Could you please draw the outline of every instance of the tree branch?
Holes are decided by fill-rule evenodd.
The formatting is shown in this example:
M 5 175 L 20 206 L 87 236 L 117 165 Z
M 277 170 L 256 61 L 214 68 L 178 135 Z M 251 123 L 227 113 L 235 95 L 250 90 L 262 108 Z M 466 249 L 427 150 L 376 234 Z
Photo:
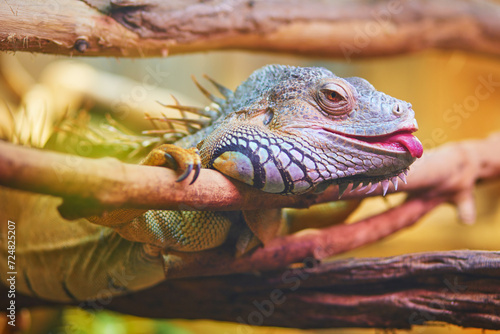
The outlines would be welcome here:
M 165 168 L 125 164 L 111 158 L 99 159 L 91 159 L 27 148 L 0 141 L 0 185 L 23 190 L 63 197 L 65 201 L 60 210 L 65 218 L 75 218 L 101 213 L 106 210 L 124 207 L 144 209 L 195 210 L 247 210 L 286 207 L 307 207 L 313 204 L 338 200 L 338 187 L 330 187 L 320 195 L 307 194 L 299 196 L 287 196 L 265 193 L 234 180 L 230 180 L 217 171 L 203 169 L 197 181 L 192 185 L 188 185 L 189 180 L 177 184 L 175 172 Z M 398 191 L 417 192 L 426 190 L 431 197 L 445 195 L 454 200 L 457 194 L 471 193 L 474 184 L 478 181 L 500 177 L 500 135 L 496 134 L 482 140 L 472 140 L 448 144 L 425 153 L 423 157 L 413 165 L 412 170 L 408 176 L 409 183 L 400 185 Z M 342 196 L 346 199 L 367 197 L 366 191 L 357 190 Z M 368 196 L 381 195 L 380 187 Z
M 467 327 L 477 327 L 487 329 L 498 329 L 500 325 L 498 310 L 500 306 L 500 252 L 470 251 L 450 251 L 444 252 L 410 254 L 386 258 L 371 258 L 349 259 L 320 264 L 305 258 L 302 268 L 278 270 L 257 274 L 236 274 L 224 276 L 189 278 L 168 280 L 150 289 L 111 300 L 90 300 L 76 305 L 96 310 L 105 308 L 138 316 L 161 318 L 211 319 L 241 323 L 241 332 L 247 331 L 246 324 L 304 328 L 362 327 L 395 328 L 410 328 L 414 325 L 441 322 Z M 59 305 L 53 303 L 17 294 L 15 306 Z M 5 288 L 0 288 L 0 296 L 5 304 L 7 293 Z
M 297 0 L 292 1 L 226 0 L 197 1 L 193 0 L 172 3 L 159 0 L 136 1 L 78 0 L 62 0 L 55 2 L 53 6 L 41 6 L 34 0 L 18 2 L 0 2 L 0 50 L 38 52 L 69 55 L 75 54 L 92 56 L 147 57 L 220 49 L 239 49 L 280 52 L 347 58 L 400 54 L 433 48 L 444 49 L 456 49 L 500 55 L 500 47 L 497 42 L 500 36 L 500 5 L 492 0 L 479 2 L 467 0 L 413 1 L 381 0 L 368 2 L 360 0 L 346 2 Z
M 248 323 L 254 325 L 267 325 L 306 328 L 359 327 L 409 328 L 413 325 L 433 321 L 440 321 L 463 326 L 498 329 L 500 325 L 499 307 L 500 281 L 500 252 L 455 251 L 404 255 L 390 258 L 347 259 L 319 265 L 307 257 L 303 262 L 305 268 L 274 271 L 256 275 L 234 275 L 201 279 L 175 280 L 167 282 L 156 289 L 114 300 L 109 308 L 122 312 L 172 318 L 205 318 Z M 158 311 L 137 310 L 137 303 L 158 302 L 158 295 L 168 296 L 153 307 Z M 262 308 L 269 310 L 272 302 L 274 309 L 266 315 Z M 209 292 L 200 294 L 200 284 Z M 180 300 L 179 304 L 173 306 L 170 300 Z M 255 311 L 260 312 L 262 317 L 250 315 Z M 283 292 L 282 298 L 274 299 L 280 293 L 275 290 Z

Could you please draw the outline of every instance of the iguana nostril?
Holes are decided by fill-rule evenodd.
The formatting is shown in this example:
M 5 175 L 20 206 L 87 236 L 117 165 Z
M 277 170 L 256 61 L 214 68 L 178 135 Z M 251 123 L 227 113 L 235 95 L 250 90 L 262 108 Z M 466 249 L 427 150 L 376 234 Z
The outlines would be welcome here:
M 400 103 L 395 103 L 393 107 L 393 114 L 398 115 L 400 115 L 404 113 L 407 108 L 406 108 Z

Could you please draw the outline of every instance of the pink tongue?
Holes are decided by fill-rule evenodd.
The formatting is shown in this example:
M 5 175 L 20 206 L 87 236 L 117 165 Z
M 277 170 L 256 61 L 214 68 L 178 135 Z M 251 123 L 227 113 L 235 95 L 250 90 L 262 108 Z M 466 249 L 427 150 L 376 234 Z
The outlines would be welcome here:
M 407 133 L 401 133 L 390 137 L 390 141 L 399 143 L 403 146 L 408 150 L 412 157 L 420 158 L 422 156 L 423 152 L 423 147 L 420 141 L 416 137 L 411 134 Z

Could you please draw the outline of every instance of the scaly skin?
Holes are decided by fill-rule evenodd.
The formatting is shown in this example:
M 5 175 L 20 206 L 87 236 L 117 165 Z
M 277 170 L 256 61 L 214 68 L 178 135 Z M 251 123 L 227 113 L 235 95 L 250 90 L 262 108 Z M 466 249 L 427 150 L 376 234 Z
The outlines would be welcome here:
M 235 91 L 234 96 L 221 106 L 225 116 L 221 118 L 199 146 L 204 168 L 215 168 L 223 173 L 267 192 L 286 194 L 301 194 L 318 186 L 332 183 L 375 182 L 388 179 L 401 173 L 423 152 L 421 146 L 416 138 L 409 134 L 418 128 L 410 104 L 377 91 L 366 80 L 359 78 L 340 79 L 324 68 L 297 68 L 281 66 L 270 66 L 257 71 Z M 400 135 L 387 136 L 396 133 Z
M 417 129 L 411 105 L 377 91 L 365 80 L 358 78 L 341 79 L 324 68 L 303 68 L 274 65 L 265 67 L 253 73 L 234 93 L 216 84 L 226 100 L 211 97 L 216 104 L 198 111 L 213 121 L 210 125 L 172 145 L 163 145 L 152 151 L 142 163 L 150 165 L 164 165 L 182 171 L 181 180 L 190 176 L 194 182 L 200 167 L 214 168 L 227 175 L 267 192 L 286 194 L 299 194 L 311 191 L 319 192 L 332 183 L 339 184 L 342 190 L 349 183 L 356 185 L 381 182 L 386 191 L 390 180 L 394 182 L 422 152 L 422 145 L 410 133 Z M 55 300 L 79 300 L 97 297 L 103 290 L 112 295 L 153 285 L 161 280 L 162 265 L 168 267 L 168 250 L 195 251 L 216 247 L 225 242 L 230 230 L 239 227 L 239 235 L 234 243 L 240 254 L 260 243 L 265 243 L 277 235 L 281 222 L 279 210 L 234 212 L 165 211 L 151 210 L 145 213 L 135 210 L 118 210 L 105 217 L 89 217 L 90 222 L 113 228 L 123 239 L 109 229 L 79 222 L 72 227 L 78 237 L 70 244 L 50 238 L 19 250 L 22 254 L 18 266 L 23 275 L 18 286 L 20 291 Z M 123 284 L 101 267 L 118 268 L 126 271 L 130 280 Z M 56 228 L 56 224 L 68 224 L 54 218 L 49 229 Z M 61 263 L 61 267 L 46 270 L 51 263 Z M 85 283 L 97 277 L 90 285 Z M 43 283 L 32 284 L 34 279 Z

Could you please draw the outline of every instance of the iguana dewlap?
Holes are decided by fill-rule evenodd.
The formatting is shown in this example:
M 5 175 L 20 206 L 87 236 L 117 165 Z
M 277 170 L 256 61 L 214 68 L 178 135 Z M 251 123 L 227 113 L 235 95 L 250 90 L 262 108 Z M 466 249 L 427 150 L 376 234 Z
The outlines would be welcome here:
M 183 172 L 180 179 L 191 177 L 195 181 L 200 167 L 214 169 L 266 192 L 285 194 L 299 194 L 311 191 L 320 191 L 330 184 L 339 184 L 342 190 L 349 184 L 376 184 L 380 181 L 385 192 L 390 180 L 396 185 L 398 175 L 404 179 L 404 172 L 422 153 L 422 145 L 411 133 L 418 129 L 410 104 L 377 91 L 366 80 L 359 78 L 340 78 L 323 68 L 306 68 L 272 65 L 256 71 L 233 92 L 216 84 L 225 99 L 216 99 L 217 105 L 205 108 L 206 115 L 215 115 L 211 125 L 170 145 L 163 145 L 152 151 L 143 164 L 177 167 Z M 22 228 L 18 228 L 18 290 L 25 293 L 52 300 L 80 300 L 96 298 L 101 294 L 117 295 L 151 286 L 163 280 L 168 250 L 195 251 L 216 247 L 224 243 L 232 226 L 244 223 L 264 243 L 276 235 L 280 218 L 279 210 L 235 212 L 173 211 L 151 210 L 139 215 L 132 210 L 121 210 L 104 217 L 92 217 L 90 221 L 107 227 L 93 225 L 83 220 L 69 223 L 52 214 L 50 221 L 37 218 L 47 216 L 42 212 L 36 217 L 20 213 L 21 207 L 3 205 L 6 219 L 23 220 Z M 44 198 L 49 204 L 37 205 L 33 194 L 29 196 L 28 205 L 38 206 L 39 210 L 55 210 L 55 200 Z M 0 258 L 0 277 L 5 283 L 6 261 Z M 242 239 L 251 242 L 248 234 L 242 233 Z M 6 249 L 2 247 L 2 257 L 6 259 Z M 3 194 L 5 200 L 15 198 Z M 54 237 L 50 230 L 58 231 Z

